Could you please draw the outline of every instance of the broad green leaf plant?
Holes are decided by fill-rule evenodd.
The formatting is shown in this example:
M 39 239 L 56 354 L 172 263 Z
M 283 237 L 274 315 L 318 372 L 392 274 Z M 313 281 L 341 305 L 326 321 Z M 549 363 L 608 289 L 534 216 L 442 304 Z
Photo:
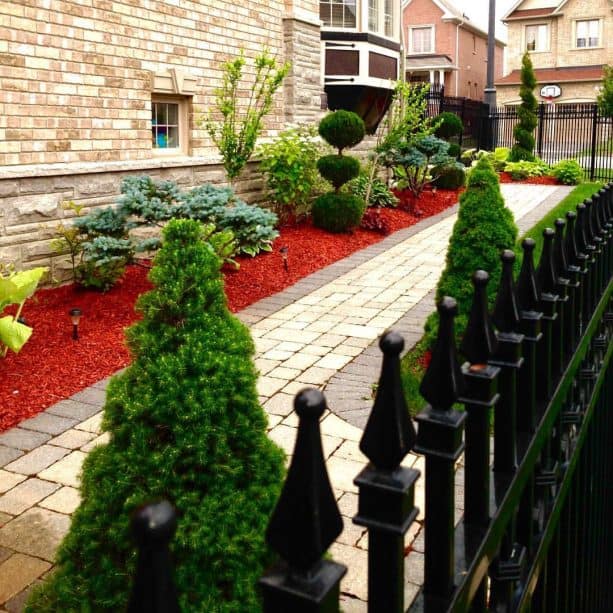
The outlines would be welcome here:
M 8 305 L 18 305 L 15 315 L 6 315 L 0 318 L 0 341 L 2 357 L 6 356 L 8 348 L 17 354 L 32 334 L 32 328 L 18 321 L 21 315 L 22 309 L 26 300 L 33 295 L 40 280 L 48 269 L 43 266 L 29 270 L 20 272 L 9 271 L 0 273 L 0 314 Z

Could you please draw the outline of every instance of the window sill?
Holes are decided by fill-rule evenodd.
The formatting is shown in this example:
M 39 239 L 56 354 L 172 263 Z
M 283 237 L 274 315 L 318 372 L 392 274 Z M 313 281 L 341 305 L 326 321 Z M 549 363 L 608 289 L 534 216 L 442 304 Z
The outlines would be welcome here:
M 602 46 L 598 46 L 596 47 L 575 47 L 568 49 L 571 51 L 589 51 L 598 50 L 602 50 L 605 48 Z

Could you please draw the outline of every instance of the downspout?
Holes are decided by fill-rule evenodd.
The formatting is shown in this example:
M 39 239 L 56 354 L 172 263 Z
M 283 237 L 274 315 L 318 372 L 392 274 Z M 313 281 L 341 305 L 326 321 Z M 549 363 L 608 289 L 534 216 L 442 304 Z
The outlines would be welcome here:
M 455 61 L 456 65 L 455 78 L 455 96 L 459 98 L 459 30 L 465 23 L 464 19 L 461 19 L 456 25 L 456 38 Z

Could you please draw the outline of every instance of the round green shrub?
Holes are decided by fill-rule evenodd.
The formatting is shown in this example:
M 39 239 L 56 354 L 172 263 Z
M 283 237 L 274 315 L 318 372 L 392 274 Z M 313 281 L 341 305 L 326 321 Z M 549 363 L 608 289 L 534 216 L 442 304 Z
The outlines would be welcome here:
M 555 164 L 551 171 L 551 175 L 555 177 L 560 182 L 567 185 L 575 185 L 581 182 L 583 178 L 583 169 L 577 161 L 573 159 L 565 159 L 567 160 L 562 160 Z
M 433 181 L 433 185 L 442 189 L 456 189 L 464 185 L 466 178 L 466 174 L 463 167 L 458 164 L 434 167 L 431 174 L 437 178 Z
M 445 112 L 441 113 L 437 116 L 436 121 L 443 121 L 435 131 L 437 137 L 445 139 L 460 135 L 463 132 L 464 128 L 462 121 L 454 112 Z
M 355 113 L 344 110 L 337 110 L 327 115 L 320 121 L 319 128 L 319 133 L 322 138 L 331 145 L 338 148 L 339 152 L 346 148 L 354 146 L 363 140 L 365 133 L 365 126 L 363 120 Z
M 459 144 L 455 143 L 450 143 L 449 146 L 447 154 L 452 157 L 457 159 L 460 156 L 461 152 L 461 148 Z
M 474 270 L 483 269 L 489 273 L 490 281 L 487 287 L 490 304 L 493 300 L 498 286 L 501 271 L 500 252 L 505 249 L 511 249 L 516 245 L 517 229 L 511 211 L 506 207 L 500 191 L 498 177 L 487 157 L 482 157 L 469 174 L 466 191 L 460 196 L 458 217 L 452 231 L 446 256 L 446 265 L 439 280 L 436 291 L 436 301 L 439 302 L 443 296 L 451 296 L 457 300 L 459 312 L 456 322 L 456 331 L 458 336 L 463 335 L 469 315 L 474 290 L 471 280 Z M 429 346 L 434 343 L 438 319 L 434 313 L 426 322 L 426 334 Z
M 134 576 L 136 552 L 129 525 L 131 513 L 142 504 L 165 497 L 177 508 L 178 530 L 171 544 L 177 590 L 182 612 L 249 613 L 262 610 L 256 582 L 272 558 L 264 539 L 267 524 L 282 487 L 284 455 L 266 435 L 267 419 L 258 401 L 253 343 L 246 327 L 227 310 L 219 259 L 202 239 L 202 224 L 193 220 L 173 220 L 164 229 L 164 241 L 149 277 L 155 289 L 139 297 L 137 309 L 144 317 L 127 331 L 127 339 L 133 358 L 132 364 L 109 382 L 102 429 L 110 433 L 110 442 L 93 450 L 83 464 L 80 505 L 73 516 L 71 526 L 56 555 L 56 570 L 33 593 L 26 609 L 32 612 L 125 611 Z
M 338 190 L 342 185 L 358 176 L 360 172 L 360 163 L 358 159 L 350 156 L 334 155 L 320 157 L 317 163 L 317 168 L 322 177 L 330 182 Z
M 328 193 L 320 196 L 314 201 L 311 211 L 314 225 L 330 232 L 345 232 L 353 229 L 359 226 L 365 210 L 365 204 L 364 200 L 352 194 L 346 193 Z

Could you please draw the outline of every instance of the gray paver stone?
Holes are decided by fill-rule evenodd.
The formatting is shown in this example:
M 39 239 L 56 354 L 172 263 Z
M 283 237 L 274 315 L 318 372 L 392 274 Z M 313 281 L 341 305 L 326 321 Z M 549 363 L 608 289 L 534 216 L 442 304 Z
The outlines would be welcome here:
M 49 561 L 53 561 L 57 547 L 70 526 L 70 518 L 66 515 L 37 507 L 27 511 L 4 526 L 0 530 L 0 545 L 13 549 L 19 552 L 38 557 Z
M 0 494 L 8 491 L 21 482 L 26 478 L 25 476 L 16 474 L 12 472 L 9 472 L 4 470 L 0 470 Z
M 31 478 L 17 485 L 0 497 L 0 511 L 14 515 L 18 515 L 52 493 L 59 488 L 58 484 L 34 478 Z
M 83 430 L 71 429 L 50 440 L 48 444 L 69 449 L 77 449 L 90 442 L 95 437 L 94 433 L 85 431 Z
M 23 590 L 34 580 L 43 574 L 50 566 L 50 564 L 41 560 L 23 554 L 17 553 L 0 565 L 0 603 L 4 603 Z
M 31 430 L 52 435 L 57 435 L 67 430 L 78 423 L 76 419 L 69 419 L 48 413 L 44 412 L 36 416 L 20 423 L 20 428 Z
M 31 593 L 33 588 L 43 582 L 37 579 L 25 589 L 5 603 L 5 608 L 8 613 L 21 613 L 24 611 L 26 603 Z
M 48 408 L 46 412 L 63 417 L 74 419 L 79 421 L 83 421 L 96 414 L 100 409 L 98 406 L 83 402 L 68 399 L 59 402 Z
M 0 527 L 1 527 L 5 524 L 12 519 L 12 516 L 5 513 L 0 512 Z
M 0 435 L 0 444 L 21 450 L 29 451 L 47 442 L 52 437 L 48 434 L 19 428 L 13 428 Z
M 66 514 L 72 514 L 80 504 L 80 497 L 79 490 L 68 486 L 65 486 L 55 492 L 50 496 L 39 503 L 39 506 L 55 511 Z
M 99 389 L 94 387 L 89 387 L 75 394 L 71 397 L 71 400 L 94 405 L 99 408 L 103 407 L 106 397 L 106 390 Z
M 31 451 L 25 455 L 6 466 L 6 470 L 25 475 L 34 475 L 40 472 L 67 454 L 69 450 L 62 448 L 46 444 Z
M 0 445 L 0 467 L 4 466 L 9 463 L 21 456 L 24 452 L 18 449 L 13 448 Z
M 87 455 L 81 451 L 74 451 L 43 471 L 38 475 L 43 479 L 58 483 L 75 487 L 79 487 L 79 479 L 82 465 Z

